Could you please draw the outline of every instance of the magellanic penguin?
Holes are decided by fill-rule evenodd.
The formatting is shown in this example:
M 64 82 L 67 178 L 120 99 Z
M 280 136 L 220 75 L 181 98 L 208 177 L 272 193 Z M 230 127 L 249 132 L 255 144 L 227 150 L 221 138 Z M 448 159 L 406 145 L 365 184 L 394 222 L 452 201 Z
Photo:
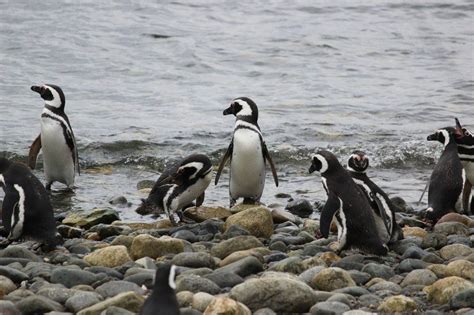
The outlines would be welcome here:
M 77 147 L 73 131 L 68 118 L 64 111 L 65 103 L 65 97 L 63 92 L 60 87 L 50 84 L 39 86 L 32 86 L 30 89 L 40 94 L 45 103 L 41 118 L 41 132 L 30 147 L 28 164 L 32 170 L 35 167 L 38 154 L 41 148 L 43 152 L 44 173 L 46 184 L 46 189 L 50 190 L 53 182 L 57 181 L 63 183 L 69 188 L 73 187 L 76 171 L 80 173 L 78 161 L 78 156 Z
M 140 315 L 180 315 L 179 305 L 177 300 L 175 291 L 176 287 L 175 281 L 176 273 L 176 266 L 166 263 L 159 266 L 155 275 L 154 284 L 152 292 L 144 302 Z
M 457 118 L 455 119 L 456 125 L 455 140 L 458 147 L 458 154 L 466 174 L 466 178 L 464 183 L 463 194 L 463 202 L 462 200 L 463 207 L 466 213 L 474 214 L 474 202 L 472 202 L 472 188 L 474 185 L 474 134 L 466 128 L 462 126 Z
M 428 207 L 424 213 L 425 218 L 431 222 L 435 223 L 444 215 L 450 212 L 463 212 L 462 203 L 463 186 L 465 178 L 465 173 L 458 155 L 458 150 L 455 138 L 456 129 L 451 127 L 447 127 L 438 130 L 427 137 L 427 141 L 438 141 L 444 144 L 444 150 L 431 174 L 428 191 Z
M 369 165 L 369 159 L 363 151 L 358 150 L 353 152 L 348 161 L 347 168 L 354 181 L 361 189 L 368 200 L 375 215 L 376 225 L 379 231 L 379 235 L 384 243 L 392 243 L 403 238 L 403 233 L 400 227 L 395 220 L 395 216 L 396 208 L 386 193 L 367 176 L 366 171 Z
M 42 245 L 42 249 L 47 251 L 52 249 L 59 243 L 59 238 L 57 238 L 56 227 L 53 211 L 48 194 L 41 183 L 24 164 L 11 162 L 4 158 L 0 158 L 0 183 L 5 193 L 2 208 L 2 219 L 5 231 L 9 237 L 2 243 L 2 247 L 8 246 L 11 242 L 30 238 L 38 242 Z
M 376 225 L 371 207 L 363 193 L 357 186 L 348 172 L 342 166 L 334 155 L 328 151 L 323 150 L 316 153 L 312 158 L 312 163 L 309 169 L 309 173 L 316 171 L 321 173 L 323 186 L 326 191 L 328 198 L 326 203 L 321 213 L 320 224 L 320 232 L 326 239 L 329 235 L 331 221 L 335 217 L 338 230 L 339 251 L 353 247 L 377 255 L 386 255 L 388 250 L 387 246 L 383 242 L 380 238 Z
M 221 173 L 228 159 L 230 159 L 230 183 L 229 187 L 230 207 L 234 206 L 238 198 L 244 198 L 244 203 L 254 204 L 259 203 L 262 195 L 265 183 L 265 166 L 267 160 L 270 165 L 276 186 L 278 186 L 278 177 L 275 167 L 261 133 L 258 123 L 258 109 L 256 104 L 250 99 L 246 97 L 241 97 L 233 100 L 228 108 L 224 110 L 223 115 L 228 115 L 233 114 L 236 118 L 234 130 L 232 139 L 228 148 L 220 163 L 215 180 L 215 184 L 217 185 Z
M 192 154 L 177 164 L 165 170 L 158 179 L 151 191 L 147 199 L 142 200 L 142 204 L 136 209 L 136 212 L 143 215 L 153 213 L 157 214 L 164 211 L 168 216 L 173 224 L 177 223 L 174 216 L 176 212 L 191 204 L 196 199 L 196 206 L 201 206 L 204 200 L 205 192 L 212 179 L 212 165 L 210 160 L 206 155 L 200 154 Z

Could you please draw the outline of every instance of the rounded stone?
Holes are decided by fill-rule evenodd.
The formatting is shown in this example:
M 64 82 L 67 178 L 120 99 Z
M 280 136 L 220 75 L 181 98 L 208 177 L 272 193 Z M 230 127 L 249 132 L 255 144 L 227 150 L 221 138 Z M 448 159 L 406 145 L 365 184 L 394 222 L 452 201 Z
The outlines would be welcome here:
M 184 244 L 182 240 L 172 238 L 167 236 L 163 236 L 159 238 L 156 238 L 150 235 L 146 234 L 140 234 L 134 238 L 131 245 L 130 252 L 131 257 L 135 260 L 144 257 L 156 258 L 161 257 L 168 254 L 176 254 L 180 253 L 184 251 Z
M 438 278 L 437 277 L 432 271 L 425 269 L 418 269 L 410 272 L 404 279 L 401 284 L 402 288 L 411 285 L 426 285 L 424 286 L 430 285 L 435 282 Z
M 437 281 L 431 285 L 424 288 L 423 292 L 427 293 L 428 300 L 432 301 L 438 304 L 446 304 L 455 294 L 467 289 L 474 288 L 474 284 L 472 282 L 456 276 L 444 278 Z
M 461 259 L 462 260 L 457 260 L 452 262 L 447 265 L 446 270 L 446 275 L 451 276 L 456 276 L 464 278 L 469 280 L 474 281 L 474 263 L 471 262 L 467 260 Z
M 8 278 L 4 276 L 0 275 L 0 297 L 2 297 L 9 294 L 11 292 L 15 290 L 16 290 L 16 286 L 13 282 L 13 281 Z
M 211 248 L 210 254 L 215 257 L 222 259 L 234 252 L 258 247 L 262 247 L 264 246 L 262 242 L 258 240 L 255 236 L 238 236 L 218 243 Z
M 184 211 L 184 215 L 189 218 L 196 222 L 203 222 L 209 219 L 218 218 L 216 219 L 224 220 L 231 216 L 232 214 L 229 209 L 222 207 L 207 207 L 201 206 L 199 207 L 192 207 L 188 208 Z
M 401 295 L 393 296 L 387 298 L 382 302 L 378 308 L 378 310 L 382 312 L 393 313 L 407 313 L 416 311 L 418 307 L 415 301 L 408 297 Z
M 236 301 L 232 299 L 225 297 L 217 297 L 212 300 L 204 311 L 204 315 L 224 314 L 235 315 L 250 315 L 252 314 L 248 307 L 243 304 Z
M 204 292 L 199 292 L 195 294 L 194 293 L 192 300 L 192 308 L 197 310 L 201 312 L 205 312 L 204 311 L 208 306 L 215 298 L 214 296 L 208 293 Z
M 176 282 L 176 292 L 185 291 L 189 291 L 195 293 L 201 292 L 205 292 L 211 294 L 217 294 L 220 292 L 220 288 L 215 283 L 208 279 L 193 275 L 179 276 Z
M 469 230 L 464 224 L 457 222 L 446 222 L 442 223 L 437 223 L 434 227 L 433 231 L 436 233 L 440 233 L 448 235 L 454 234 L 467 236 L 468 234 L 469 236 Z
M 144 294 L 144 290 L 136 284 L 128 281 L 119 280 L 117 281 L 110 281 L 103 284 L 96 288 L 96 292 L 100 294 L 102 297 L 107 298 L 115 296 L 121 293 L 126 292 L 132 291 L 138 294 L 142 295 Z
M 98 293 L 92 292 L 79 291 L 71 297 L 66 300 L 65 305 L 67 309 L 73 311 L 75 314 L 83 309 L 95 304 L 99 303 L 102 299 L 102 298 Z
M 350 310 L 350 307 L 343 303 L 335 301 L 328 301 L 324 302 L 320 302 L 316 304 L 311 308 L 310 313 L 310 314 L 315 315 L 341 315 Z
M 124 264 L 128 262 L 133 261 L 132 260 L 128 253 L 127 247 L 120 245 L 110 246 L 99 249 L 85 256 L 83 260 L 93 266 L 98 266 L 109 267 L 113 268 Z
M 453 295 L 451 299 L 450 300 L 450 307 L 454 309 L 463 308 L 474 308 L 474 288 L 470 288 L 459 292 Z
M 181 253 L 174 256 L 171 262 L 176 265 L 185 267 L 194 268 L 199 268 L 204 267 L 214 269 L 215 267 L 215 262 L 212 256 L 207 253 L 201 252 L 184 252 L 186 253 Z
M 379 277 L 387 280 L 388 279 L 394 276 L 395 274 L 392 268 L 388 266 L 380 264 L 374 263 L 369 263 L 364 266 L 361 271 L 369 274 L 373 277 Z
M 403 235 L 405 238 L 408 237 L 413 236 L 423 238 L 429 233 L 427 231 L 419 227 L 413 227 L 405 226 L 407 227 L 403 227 Z
M 311 282 L 311 287 L 324 291 L 332 291 L 338 289 L 347 287 L 356 286 L 356 284 L 348 272 L 340 268 L 336 267 L 332 267 L 330 268 L 324 269 L 317 273 L 313 278 Z
M 256 237 L 269 238 L 273 233 L 273 221 L 272 217 L 271 212 L 267 207 L 259 206 L 242 211 L 227 218 L 224 226 L 224 230 L 226 230 L 232 225 L 238 225 L 242 227 L 248 231 L 252 235 Z
M 177 300 L 180 307 L 187 307 L 192 305 L 194 293 L 189 291 L 181 291 L 176 293 Z
M 453 258 L 462 256 L 466 256 L 470 255 L 473 251 L 474 250 L 465 245 L 461 244 L 451 244 L 453 245 L 448 245 L 441 248 L 439 252 L 442 259 L 449 260 Z
M 60 267 L 53 270 L 51 274 L 51 283 L 58 283 L 62 284 L 68 288 L 72 287 L 79 284 L 90 284 L 94 283 L 97 279 L 96 275 L 90 272 L 78 269 L 73 269 L 64 267 Z

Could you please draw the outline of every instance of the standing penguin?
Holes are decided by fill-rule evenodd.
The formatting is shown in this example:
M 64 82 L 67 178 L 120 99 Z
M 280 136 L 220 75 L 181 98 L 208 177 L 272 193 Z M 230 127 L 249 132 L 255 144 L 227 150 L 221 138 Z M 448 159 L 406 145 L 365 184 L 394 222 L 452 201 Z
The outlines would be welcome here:
M 38 179 L 23 164 L 11 162 L 4 158 L 0 158 L 0 183 L 5 193 L 5 195 L 2 206 L 2 219 L 5 231 L 8 235 L 8 239 L 1 243 L 3 247 L 8 246 L 11 242 L 19 240 L 21 238 L 31 238 L 40 242 L 44 250 L 49 250 L 55 247 L 58 242 L 56 236 L 56 226 L 52 207 L 47 193 L 44 187 Z
M 154 284 L 152 292 L 144 302 L 140 315 L 180 315 L 179 305 L 177 300 L 175 291 L 176 287 L 175 281 L 176 273 L 176 266 L 167 263 L 159 266 L 155 275 Z
M 465 173 L 458 155 L 458 150 L 455 138 L 456 129 L 451 127 L 447 127 L 439 130 L 427 137 L 427 141 L 438 141 L 444 144 L 444 150 L 431 174 L 428 191 L 428 207 L 424 214 L 425 218 L 433 222 L 437 222 L 444 214 L 455 211 L 462 212 L 462 202 L 463 186 L 465 177 Z
M 196 199 L 196 206 L 200 206 L 204 202 L 205 191 L 209 185 L 212 179 L 212 165 L 210 160 L 206 155 L 200 154 L 192 154 L 177 164 L 165 170 L 158 179 L 151 191 L 147 199 L 142 200 L 142 204 L 136 209 L 136 212 L 143 215 L 163 211 L 167 214 L 173 224 L 177 224 L 173 214 L 182 209 Z
M 474 185 L 474 136 L 472 132 L 462 126 L 457 118 L 455 118 L 456 127 L 455 138 L 456 143 L 458 146 L 458 155 L 464 168 L 466 174 L 466 178 L 464 183 L 463 192 L 463 199 L 462 201 L 463 207 L 466 213 L 474 213 L 474 202 L 472 202 L 471 193 L 472 195 L 472 188 Z
M 37 157 L 41 147 L 43 151 L 44 169 L 46 184 L 46 189 L 50 190 L 53 182 L 58 181 L 64 184 L 69 188 L 73 187 L 76 171 L 80 174 L 76 141 L 68 118 L 64 111 L 65 103 L 65 97 L 63 92 L 60 87 L 50 84 L 40 86 L 32 86 L 30 89 L 40 94 L 45 103 L 41 118 L 41 133 L 35 140 L 31 146 L 28 159 L 28 163 L 31 169 L 35 168 Z
M 267 160 L 270 165 L 276 186 L 278 186 L 278 176 L 274 165 L 262 136 L 258 123 L 258 109 L 256 104 L 250 99 L 246 97 L 241 97 L 233 100 L 229 107 L 223 111 L 223 115 L 233 114 L 236 118 L 233 136 L 229 146 L 219 166 L 215 180 L 215 184 L 217 185 L 221 173 L 228 159 L 230 159 L 230 183 L 229 187 L 230 207 L 234 206 L 238 198 L 244 198 L 244 203 L 254 204 L 259 203 L 262 195 L 265 183 L 265 166 Z
M 357 248 L 376 255 L 386 255 L 388 250 L 380 238 L 369 202 L 365 197 L 363 193 L 354 182 L 349 174 L 342 166 L 337 159 L 331 152 L 323 150 L 318 152 L 313 156 L 311 166 L 308 173 L 319 171 L 322 177 L 322 182 L 328 197 L 327 201 L 321 213 L 320 224 L 320 232 L 326 239 L 328 236 L 331 222 L 335 216 L 338 231 L 339 251 L 352 247 Z
M 403 238 L 403 233 L 395 219 L 395 207 L 386 193 L 367 176 L 366 171 L 369 165 L 369 160 L 366 154 L 362 151 L 357 150 L 353 152 L 348 161 L 347 169 L 355 182 L 361 189 L 367 198 L 375 215 L 374 216 L 380 237 L 384 243 L 392 243 Z

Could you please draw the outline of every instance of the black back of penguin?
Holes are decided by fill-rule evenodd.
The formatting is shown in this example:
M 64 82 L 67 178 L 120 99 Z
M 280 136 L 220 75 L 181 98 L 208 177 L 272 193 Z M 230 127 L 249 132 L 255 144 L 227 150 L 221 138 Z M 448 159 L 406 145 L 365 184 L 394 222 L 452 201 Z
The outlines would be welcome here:
M 175 291 L 176 285 L 175 286 L 176 266 L 166 263 L 158 266 L 155 276 L 154 284 L 152 292 L 145 301 L 140 314 L 143 315 L 179 315 L 180 313 Z
M 448 212 L 452 212 L 456 210 L 456 205 L 460 199 L 463 187 L 463 168 L 458 155 L 457 145 L 455 141 L 455 130 L 451 127 L 447 127 L 439 130 L 427 137 L 427 141 L 438 141 L 444 144 L 444 150 L 439 159 L 431 175 L 428 191 L 428 207 L 424 214 L 427 219 L 435 222 Z

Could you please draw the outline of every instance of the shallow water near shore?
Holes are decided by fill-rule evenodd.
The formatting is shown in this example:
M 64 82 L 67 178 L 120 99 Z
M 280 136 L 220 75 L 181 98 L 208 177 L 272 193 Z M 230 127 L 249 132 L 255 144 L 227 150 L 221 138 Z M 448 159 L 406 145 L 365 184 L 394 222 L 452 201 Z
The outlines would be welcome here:
M 267 204 L 280 203 L 283 207 L 287 200 L 274 197 L 278 192 L 315 201 L 325 199 L 319 176 L 308 174 L 310 153 L 322 148 L 333 150 L 343 164 L 354 149 L 366 150 L 371 160 L 370 173 L 376 182 L 392 196 L 401 196 L 417 209 L 425 206 L 416 204 L 442 148 L 441 144 L 426 142 L 426 136 L 438 128 L 454 124 L 454 116 L 472 129 L 474 91 L 472 46 L 474 33 L 472 26 L 474 4 L 469 1 L 403 3 L 391 1 L 373 3 L 348 1 L 339 4 L 275 1 L 260 4 L 252 2 L 224 3 L 205 1 L 186 2 L 167 1 L 156 4 L 149 1 L 84 1 L 80 3 L 67 1 L 60 5 L 48 0 L 35 7 L 26 2 L 0 1 L 0 66 L 3 74 L 0 78 L 0 154 L 25 161 L 29 146 L 38 133 L 42 100 L 28 88 L 33 84 L 52 83 L 60 85 L 66 94 L 66 110 L 77 138 L 83 175 L 77 177 L 75 193 L 53 192 L 52 198 L 56 211 L 61 212 L 106 206 L 113 197 L 123 195 L 132 203 L 131 207 L 119 208 L 123 220 L 146 220 L 133 211 L 143 196 L 138 193 L 136 183 L 144 179 L 156 179 L 164 166 L 192 152 L 207 153 L 216 166 L 230 140 L 234 120 L 221 114 L 233 98 L 245 95 L 255 100 L 260 110 L 259 124 L 279 172 L 281 187 L 275 188 L 269 173 L 262 201 Z M 211 185 L 206 193 L 206 204 L 228 204 L 227 172 L 217 186 Z M 34 172 L 42 179 L 42 168 Z M 58 183 L 52 189 L 62 189 Z

